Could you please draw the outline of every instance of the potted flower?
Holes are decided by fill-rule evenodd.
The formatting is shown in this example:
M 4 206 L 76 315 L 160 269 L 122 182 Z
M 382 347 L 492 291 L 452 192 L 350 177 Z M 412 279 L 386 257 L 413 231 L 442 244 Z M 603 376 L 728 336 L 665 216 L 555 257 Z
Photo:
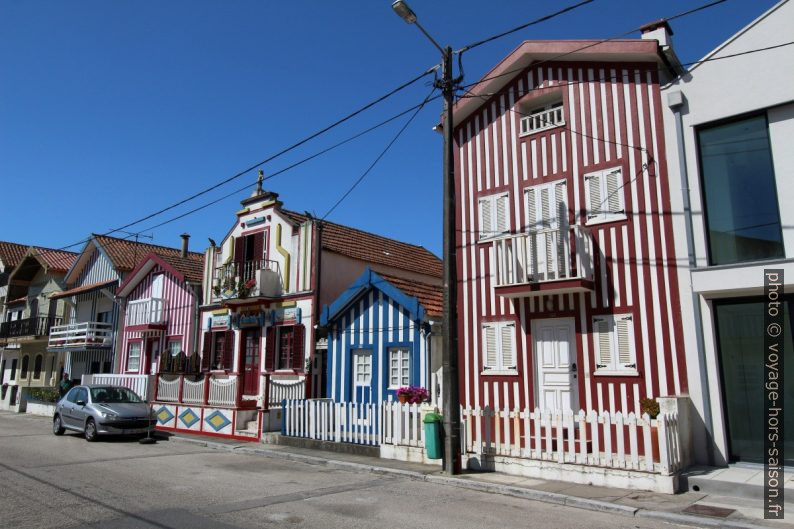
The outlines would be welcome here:
M 660 412 L 660 407 L 658 402 L 655 399 L 645 398 L 640 400 L 640 405 L 641 413 L 643 416 L 647 413 L 651 420 L 656 419 Z M 658 426 L 651 426 L 650 430 L 651 440 L 652 457 L 654 462 L 659 462 L 660 460 L 659 451 Z
M 429 392 L 424 388 L 416 386 L 405 386 L 407 387 L 402 387 L 397 390 L 397 394 L 398 400 L 402 403 L 419 404 L 429 399 Z

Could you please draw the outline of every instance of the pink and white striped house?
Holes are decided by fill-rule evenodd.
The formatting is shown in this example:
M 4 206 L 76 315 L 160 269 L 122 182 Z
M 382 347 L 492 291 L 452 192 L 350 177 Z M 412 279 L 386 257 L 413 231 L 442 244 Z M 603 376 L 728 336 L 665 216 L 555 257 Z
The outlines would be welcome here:
M 685 394 L 687 389 L 668 183 L 659 84 L 672 77 L 677 60 L 670 49 L 663 50 L 650 32 L 641 39 L 604 41 L 525 41 L 461 97 L 454 108 L 460 391 L 462 408 L 524 409 L 566 413 L 588 411 L 641 415 L 641 399 Z M 520 439 L 529 444 L 530 432 L 512 432 Z

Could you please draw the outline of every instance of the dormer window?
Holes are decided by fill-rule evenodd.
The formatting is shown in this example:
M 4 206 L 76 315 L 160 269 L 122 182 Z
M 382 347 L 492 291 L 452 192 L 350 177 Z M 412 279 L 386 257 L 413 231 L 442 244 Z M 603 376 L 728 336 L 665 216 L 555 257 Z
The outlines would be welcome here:
M 563 105 L 562 101 L 558 101 L 537 107 L 535 107 L 520 120 L 520 135 L 524 136 L 565 125 Z

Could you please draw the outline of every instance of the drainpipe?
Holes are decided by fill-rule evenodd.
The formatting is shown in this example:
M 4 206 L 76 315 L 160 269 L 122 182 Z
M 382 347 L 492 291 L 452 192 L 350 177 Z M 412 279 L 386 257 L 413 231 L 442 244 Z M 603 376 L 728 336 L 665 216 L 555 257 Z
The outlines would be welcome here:
M 191 288 L 195 297 L 195 303 L 193 311 L 193 322 L 191 331 L 192 337 L 192 355 L 199 355 L 200 318 L 200 306 L 202 302 L 202 284 L 198 283 L 188 282 L 188 284 Z M 199 371 L 201 367 L 201 363 L 199 361 Z
M 697 267 L 694 237 L 694 231 L 691 204 L 689 180 L 688 175 L 682 114 L 685 104 L 685 99 L 681 90 L 668 93 L 667 102 L 675 116 L 675 122 L 678 154 L 686 229 L 686 234 L 689 268 L 690 288 L 694 313 L 694 320 L 697 351 L 700 368 L 699 370 L 703 402 L 703 418 L 707 436 L 707 442 L 706 446 L 708 465 L 714 465 L 713 436 L 713 421 L 711 405 L 709 380 L 708 379 L 702 318 L 701 313 L 701 301 L 700 296 L 692 287 L 692 270 Z

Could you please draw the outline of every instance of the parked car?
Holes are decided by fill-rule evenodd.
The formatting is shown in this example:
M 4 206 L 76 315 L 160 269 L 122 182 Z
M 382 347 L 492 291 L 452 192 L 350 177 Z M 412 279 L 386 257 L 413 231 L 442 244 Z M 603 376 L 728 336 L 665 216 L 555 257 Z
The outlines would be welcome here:
M 95 441 L 100 434 L 128 435 L 145 433 L 156 424 L 156 419 L 149 405 L 134 392 L 125 387 L 102 385 L 80 385 L 72 388 L 56 405 L 52 426 L 54 435 L 62 435 L 66 429 L 83 433 L 87 442 Z

